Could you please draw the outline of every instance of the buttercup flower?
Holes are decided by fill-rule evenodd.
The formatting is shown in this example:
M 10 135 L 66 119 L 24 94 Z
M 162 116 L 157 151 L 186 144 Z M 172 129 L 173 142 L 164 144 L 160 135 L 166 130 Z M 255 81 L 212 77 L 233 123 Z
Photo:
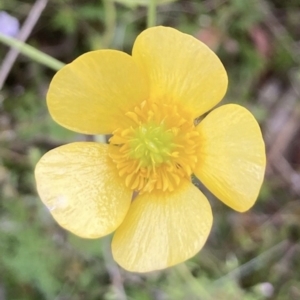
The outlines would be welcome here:
M 115 231 L 112 242 L 113 257 L 122 267 L 130 271 L 143 272 L 161 269 L 183 262 L 197 253 L 205 244 L 212 225 L 212 212 L 206 197 L 191 183 L 191 174 L 197 176 L 211 192 L 227 205 L 240 212 L 246 211 L 254 204 L 263 180 L 265 165 L 265 150 L 259 126 L 249 111 L 239 105 L 229 104 L 214 109 L 197 126 L 195 119 L 212 109 L 224 96 L 227 86 L 226 71 L 217 56 L 206 46 L 196 39 L 171 28 L 153 27 L 142 32 L 135 41 L 132 56 L 116 50 L 103 50 L 88 52 L 58 71 L 51 82 L 47 97 L 48 108 L 53 119 L 64 127 L 84 134 L 112 134 L 108 145 L 94 142 L 77 142 L 58 147 L 45 154 L 38 163 L 35 171 L 38 193 L 56 221 L 63 227 L 77 235 L 86 238 L 99 238 Z M 138 196 L 132 201 L 133 191 L 138 191 Z

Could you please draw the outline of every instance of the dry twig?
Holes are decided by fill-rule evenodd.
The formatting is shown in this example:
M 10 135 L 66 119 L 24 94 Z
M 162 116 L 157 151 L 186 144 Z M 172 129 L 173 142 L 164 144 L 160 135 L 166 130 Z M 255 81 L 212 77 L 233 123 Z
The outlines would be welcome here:
M 30 12 L 21 29 L 20 30 L 19 34 L 17 35 L 17 39 L 23 42 L 25 42 L 29 36 L 32 31 L 32 30 L 40 17 L 41 14 L 45 7 L 46 7 L 48 0 L 37 0 L 33 6 L 32 7 Z M 19 50 L 12 48 L 11 48 L 4 59 L 1 66 L 0 71 L 0 90 L 1 90 L 8 75 L 16 59 L 19 54 Z

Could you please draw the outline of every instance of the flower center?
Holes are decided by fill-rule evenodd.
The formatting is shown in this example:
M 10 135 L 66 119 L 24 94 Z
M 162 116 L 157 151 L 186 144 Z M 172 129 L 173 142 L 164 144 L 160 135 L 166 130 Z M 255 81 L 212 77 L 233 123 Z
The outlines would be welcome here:
M 168 160 L 168 157 L 172 155 L 171 151 L 173 150 L 175 145 L 172 143 L 174 138 L 174 134 L 170 129 L 166 129 L 163 124 L 159 125 L 150 123 L 141 125 L 132 132 L 132 136 L 129 142 L 130 149 L 129 151 L 129 155 L 132 159 L 136 159 L 140 161 L 141 167 L 147 167 L 151 166 L 154 168 L 159 166 L 164 162 Z
M 198 143 L 199 135 L 195 128 L 193 120 L 191 116 L 175 105 L 151 103 L 145 101 L 139 106 L 135 107 L 133 111 L 126 113 L 126 116 L 131 120 L 132 125 L 127 128 L 120 128 L 114 131 L 110 140 L 109 153 L 118 170 L 119 175 L 124 178 L 126 186 L 141 192 L 151 191 L 155 189 L 166 191 L 173 191 L 180 183 L 185 178 L 189 180 L 198 158 L 196 154 Z

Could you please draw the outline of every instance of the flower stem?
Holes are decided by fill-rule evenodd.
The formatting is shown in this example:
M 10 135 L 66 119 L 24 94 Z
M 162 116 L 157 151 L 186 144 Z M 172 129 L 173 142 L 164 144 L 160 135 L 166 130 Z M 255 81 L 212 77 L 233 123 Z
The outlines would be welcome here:
M 102 1 L 105 13 L 105 32 L 102 39 L 102 44 L 103 48 L 108 48 L 110 47 L 114 37 L 116 24 L 116 10 L 114 1 L 108 0 L 104 0 Z
M 65 64 L 48 55 L 27 44 L 20 41 L 14 38 L 7 36 L 4 35 L 0 33 L 0 42 L 17 49 L 23 54 L 36 61 L 56 71 L 63 67 Z
M 149 0 L 148 9 L 147 22 L 147 26 L 148 28 L 152 27 L 156 25 L 156 10 L 157 0 Z

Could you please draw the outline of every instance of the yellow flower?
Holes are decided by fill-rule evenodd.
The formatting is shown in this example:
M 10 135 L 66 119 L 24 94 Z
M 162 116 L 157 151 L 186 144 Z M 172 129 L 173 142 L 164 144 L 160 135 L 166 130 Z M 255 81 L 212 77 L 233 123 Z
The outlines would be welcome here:
M 240 212 L 246 211 L 254 204 L 263 180 L 265 165 L 265 150 L 259 126 L 249 111 L 237 105 L 231 104 L 218 107 L 211 112 L 196 126 L 195 119 L 212 109 L 224 96 L 227 86 L 227 75 L 222 63 L 208 47 L 196 39 L 171 28 L 155 27 L 141 33 L 135 41 L 132 56 L 113 50 L 103 50 L 88 52 L 61 69 L 53 78 L 47 96 L 47 102 L 50 113 L 56 122 L 69 129 L 86 134 L 112 134 L 109 145 L 91 142 L 76 142 L 59 147 L 45 154 L 38 163 L 35 171 L 38 193 L 56 221 L 63 227 L 82 238 L 99 238 L 115 231 L 112 242 L 112 252 L 115 260 L 124 268 L 131 271 L 143 272 L 161 269 L 183 262 L 197 253 L 205 244 L 212 225 L 212 212 L 206 197 L 191 182 L 191 174 L 196 175 L 210 191 L 227 205 Z M 132 201 L 133 191 L 139 191 L 138 196 Z

